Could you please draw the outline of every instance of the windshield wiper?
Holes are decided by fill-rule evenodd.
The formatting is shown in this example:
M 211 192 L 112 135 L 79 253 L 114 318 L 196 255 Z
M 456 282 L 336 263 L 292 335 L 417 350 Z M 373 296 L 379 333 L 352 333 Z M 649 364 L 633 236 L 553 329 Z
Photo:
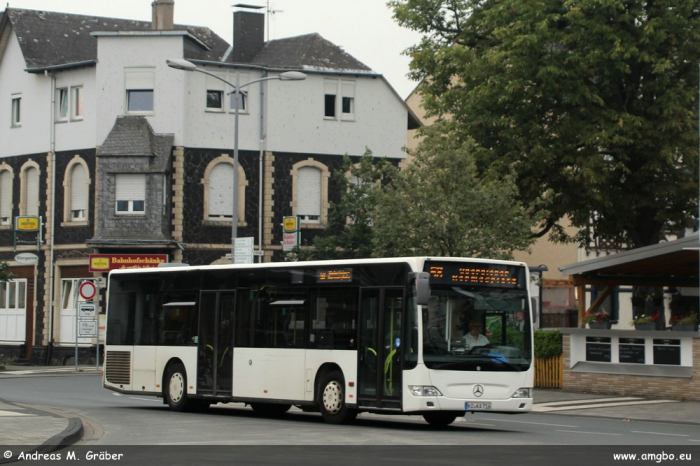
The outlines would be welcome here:
M 465 355 L 464 358 L 458 361 L 453 361 L 439 364 L 431 368 L 436 369 L 441 369 L 458 367 L 462 365 L 474 365 L 480 359 L 486 358 L 495 365 L 502 365 L 514 371 L 521 372 L 522 368 L 518 365 L 508 362 L 505 356 L 498 354 L 484 353 L 486 354 L 470 355 Z

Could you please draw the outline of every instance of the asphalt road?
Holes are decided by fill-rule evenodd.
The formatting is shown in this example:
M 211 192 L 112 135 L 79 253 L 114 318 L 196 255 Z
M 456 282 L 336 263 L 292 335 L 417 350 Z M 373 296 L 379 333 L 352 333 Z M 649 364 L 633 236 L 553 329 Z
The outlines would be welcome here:
M 101 379 L 98 375 L 5 377 L 0 384 L 0 398 L 8 401 L 55 407 L 73 411 L 97 427 L 88 442 L 100 445 L 385 445 L 389 446 L 416 445 L 681 445 L 696 447 L 700 445 L 700 425 L 632 421 L 624 419 L 610 419 L 587 416 L 579 411 L 569 415 L 546 413 L 533 413 L 512 416 L 487 413 L 469 414 L 444 430 L 433 430 L 418 416 L 386 416 L 361 414 L 352 426 L 332 426 L 324 423 L 319 414 L 302 412 L 293 408 L 287 415 L 278 419 L 261 418 L 241 404 L 217 405 L 202 414 L 171 412 L 158 398 L 117 394 L 101 387 Z

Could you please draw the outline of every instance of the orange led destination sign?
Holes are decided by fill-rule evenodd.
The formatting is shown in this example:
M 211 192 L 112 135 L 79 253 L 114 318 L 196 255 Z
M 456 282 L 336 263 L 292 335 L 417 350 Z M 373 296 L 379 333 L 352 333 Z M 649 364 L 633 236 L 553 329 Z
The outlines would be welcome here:
M 522 287 L 522 267 L 493 264 L 480 264 L 472 266 L 470 265 L 451 263 L 442 263 L 439 265 L 429 265 L 429 271 L 431 279 L 431 283 L 460 284 L 491 286 Z
M 317 282 L 320 283 L 327 282 L 344 283 L 348 283 L 352 282 L 352 269 L 330 269 L 328 270 L 319 270 L 317 276 Z

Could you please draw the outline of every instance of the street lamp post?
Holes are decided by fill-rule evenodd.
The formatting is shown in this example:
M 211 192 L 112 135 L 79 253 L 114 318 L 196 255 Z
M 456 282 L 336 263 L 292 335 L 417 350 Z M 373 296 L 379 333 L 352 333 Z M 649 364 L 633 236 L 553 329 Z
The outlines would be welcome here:
M 209 71 L 199 68 L 194 64 L 187 60 L 183 59 L 170 59 L 165 61 L 169 67 L 180 70 L 189 71 L 196 71 L 213 77 L 227 84 L 233 88 L 235 106 L 234 113 L 234 148 L 233 201 L 232 224 L 231 261 L 233 264 L 235 260 L 235 238 L 237 238 L 238 208 L 238 169 L 239 165 L 238 150 L 238 144 L 239 110 L 241 94 L 240 89 L 254 83 L 272 80 L 281 80 L 286 81 L 306 79 L 306 74 L 296 71 L 292 71 L 284 72 L 276 76 L 267 77 L 254 80 L 241 85 L 239 83 L 239 73 L 236 69 L 236 83 L 234 84 Z M 262 244 L 258 246 L 262 249 Z

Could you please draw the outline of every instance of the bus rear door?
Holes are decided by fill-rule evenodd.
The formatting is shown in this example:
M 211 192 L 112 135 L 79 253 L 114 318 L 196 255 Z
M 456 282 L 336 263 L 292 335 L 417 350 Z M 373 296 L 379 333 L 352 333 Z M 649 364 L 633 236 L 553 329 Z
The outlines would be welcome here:
M 202 291 L 200 299 L 200 307 L 198 341 L 197 393 L 201 395 L 232 395 L 233 323 L 235 300 L 235 291 Z

